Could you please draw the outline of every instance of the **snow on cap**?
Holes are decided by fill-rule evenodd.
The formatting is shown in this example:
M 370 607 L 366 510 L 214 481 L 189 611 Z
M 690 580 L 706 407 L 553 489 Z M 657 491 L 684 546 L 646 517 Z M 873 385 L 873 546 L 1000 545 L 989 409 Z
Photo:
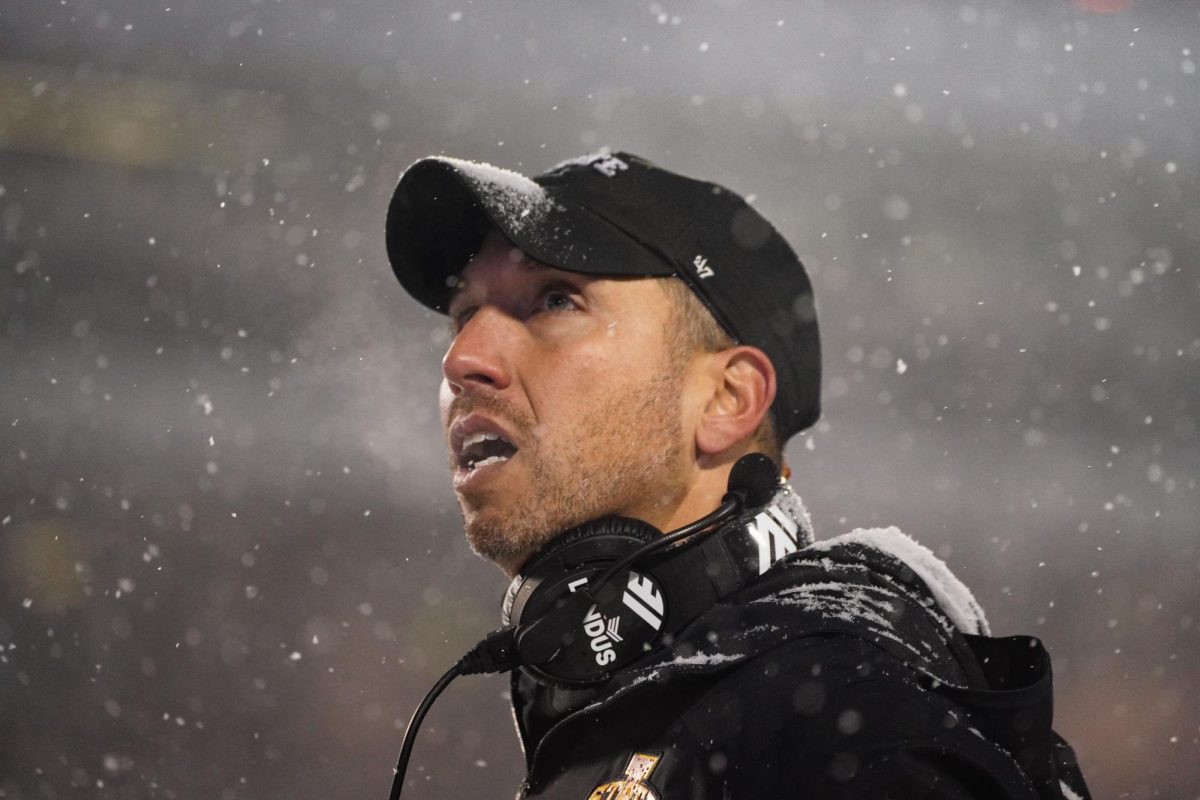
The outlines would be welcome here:
M 812 286 L 799 259 L 775 228 L 740 196 L 723 187 L 670 172 L 630 153 L 597 153 L 570 160 L 531 178 L 491 165 L 443 157 L 422 158 L 403 172 L 389 206 L 386 229 L 389 260 L 400 283 L 416 300 L 444 314 L 458 276 L 493 226 L 534 260 L 566 271 L 605 276 L 676 276 L 685 281 L 734 341 L 762 348 L 776 368 L 778 389 L 772 412 L 782 442 L 818 419 L 821 361 Z

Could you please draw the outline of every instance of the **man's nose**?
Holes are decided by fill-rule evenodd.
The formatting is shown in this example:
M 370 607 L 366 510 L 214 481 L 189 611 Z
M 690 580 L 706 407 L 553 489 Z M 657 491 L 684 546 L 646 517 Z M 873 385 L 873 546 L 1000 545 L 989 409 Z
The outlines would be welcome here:
M 499 391 L 507 387 L 511 379 L 511 365 L 510 356 L 513 345 L 513 327 L 518 323 L 494 307 L 485 306 L 476 311 L 458 332 L 443 359 L 443 372 L 452 392 L 457 396 L 464 390 L 486 387 Z

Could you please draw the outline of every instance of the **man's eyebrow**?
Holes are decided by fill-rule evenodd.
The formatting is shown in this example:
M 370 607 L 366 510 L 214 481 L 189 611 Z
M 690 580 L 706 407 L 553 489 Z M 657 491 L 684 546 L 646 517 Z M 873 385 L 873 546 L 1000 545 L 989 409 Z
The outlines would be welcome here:
M 523 251 L 513 248 L 520 253 L 520 257 L 517 261 L 517 266 L 526 271 L 533 271 L 533 272 L 550 270 L 555 268 L 536 260 Z
M 547 272 L 556 269 L 556 268 L 534 260 L 527 255 L 523 255 L 521 260 L 518 265 L 523 270 L 531 272 Z M 446 301 L 447 308 L 460 295 L 466 290 L 469 283 L 456 275 L 455 285 L 451 289 Z

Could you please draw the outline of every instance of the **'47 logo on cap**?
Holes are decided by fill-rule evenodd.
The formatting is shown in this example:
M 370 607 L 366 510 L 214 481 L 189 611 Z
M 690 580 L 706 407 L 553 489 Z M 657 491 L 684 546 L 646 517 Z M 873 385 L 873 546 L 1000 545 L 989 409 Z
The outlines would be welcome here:
M 628 164 L 614 156 L 607 156 L 599 159 L 592 163 L 592 167 L 607 177 L 614 177 L 619 171 L 628 170 Z

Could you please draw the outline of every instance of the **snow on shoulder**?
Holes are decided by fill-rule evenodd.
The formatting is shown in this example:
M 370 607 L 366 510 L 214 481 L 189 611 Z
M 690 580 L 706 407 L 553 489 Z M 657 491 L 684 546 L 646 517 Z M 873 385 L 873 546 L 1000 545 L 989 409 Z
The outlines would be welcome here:
M 920 577 L 929 588 L 938 604 L 956 626 L 965 633 L 988 635 L 990 631 L 984 612 L 966 585 L 952 573 L 948 566 L 931 551 L 893 526 L 885 528 L 859 529 L 830 539 L 814 542 L 808 550 L 825 551 L 844 544 L 857 544 L 884 552 L 901 561 Z

